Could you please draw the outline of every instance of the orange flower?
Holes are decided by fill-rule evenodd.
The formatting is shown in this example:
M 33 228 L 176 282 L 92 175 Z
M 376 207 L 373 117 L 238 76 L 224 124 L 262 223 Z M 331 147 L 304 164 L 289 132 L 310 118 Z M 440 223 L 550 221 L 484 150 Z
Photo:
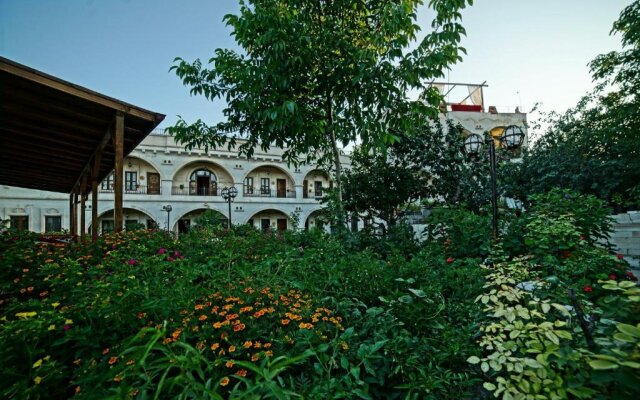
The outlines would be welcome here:
M 216 323 L 212 324 L 213 328 L 218 329 L 222 327 L 222 324 L 219 322 L 214 322 Z
M 233 329 L 234 329 L 235 332 L 237 332 L 245 329 L 245 324 L 237 324 L 239 325 L 235 325 Z
M 213 343 L 210 348 L 213 352 L 214 351 L 219 348 L 219 343 Z
M 200 304 L 198 304 L 195 306 L 195 310 L 201 310 L 204 306 Z
M 109 348 L 105 348 L 102 353 L 104 355 L 108 354 L 110 350 Z
M 81 388 L 80 386 L 76 386 L 75 391 L 76 394 L 80 393 L 81 389 Z
M 264 348 L 270 348 L 272 344 L 270 343 L 265 343 L 264 346 Z
M 225 364 L 226 367 L 228 368 L 232 368 L 235 364 L 235 362 L 233 361 L 227 361 Z
M 231 353 L 235 352 L 236 348 L 235 346 L 231 345 L 228 350 Z
M 246 370 L 242 369 L 243 370 L 238 370 L 236 373 L 236 375 L 243 377 L 246 376 L 247 372 Z
M 269 350 L 265 352 L 265 356 L 268 356 L 269 357 L 273 356 L 273 352 L 270 350 Z
M 127 365 L 132 365 L 135 361 L 132 359 L 131 359 L 127 361 L 126 364 Z
M 282 319 L 281 321 L 282 325 L 288 325 L 290 322 L 290 320 L 288 319 Z
M 259 359 L 259 355 L 260 354 L 256 353 L 252 355 L 251 360 L 253 362 L 257 361 Z
M 117 362 L 118 357 L 112 356 L 108 361 L 109 364 L 111 365 Z
M 243 344 L 244 348 L 249 348 L 251 347 L 253 343 L 250 341 L 245 341 L 244 346 Z
M 230 381 L 228 377 L 225 377 L 220 380 L 220 386 L 224 386 L 223 387 L 228 385 Z
M 202 314 L 199 318 L 200 321 L 203 321 L 207 319 L 208 318 L 207 316 L 203 314 L 203 316 Z

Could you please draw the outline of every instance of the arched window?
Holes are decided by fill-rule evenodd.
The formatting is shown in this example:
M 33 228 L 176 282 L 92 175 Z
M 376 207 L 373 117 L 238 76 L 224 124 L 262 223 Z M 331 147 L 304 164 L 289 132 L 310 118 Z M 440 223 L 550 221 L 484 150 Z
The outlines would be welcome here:
M 216 175 L 212 172 L 206 169 L 198 169 L 191 174 L 189 182 L 189 194 L 192 195 L 209 196 L 213 196 L 217 195 L 217 179 Z

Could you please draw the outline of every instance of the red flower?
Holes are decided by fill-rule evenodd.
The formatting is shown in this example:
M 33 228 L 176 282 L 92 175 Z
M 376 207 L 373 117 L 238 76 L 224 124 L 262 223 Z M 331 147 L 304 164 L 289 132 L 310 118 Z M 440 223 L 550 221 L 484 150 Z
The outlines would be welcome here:
M 159 249 L 157 254 L 161 255 L 165 253 L 166 251 L 166 249 L 165 248 L 161 248 Z
M 637 276 L 636 278 L 632 271 L 628 271 L 627 273 L 626 271 L 626 276 L 629 280 L 636 281 L 637 281 Z
M 128 262 L 128 264 L 133 266 L 134 265 L 138 262 L 134 259 L 130 259 Z
M 617 259 L 622 260 L 624 259 L 624 255 L 619 253 L 617 254 L 616 255 Z
M 593 290 L 592 286 L 588 285 L 586 285 L 583 287 L 583 291 L 587 293 L 589 293 L 593 291 Z
M 607 277 L 611 280 L 617 280 L 617 276 L 615 274 L 611 274 Z
M 447 263 L 452 263 L 454 262 L 454 258 L 450 257 L 449 256 L 446 260 Z

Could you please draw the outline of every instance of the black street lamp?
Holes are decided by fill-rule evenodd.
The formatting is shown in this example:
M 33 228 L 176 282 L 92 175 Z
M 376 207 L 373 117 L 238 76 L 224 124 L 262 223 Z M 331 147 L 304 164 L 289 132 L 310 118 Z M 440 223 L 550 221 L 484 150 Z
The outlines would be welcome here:
M 162 207 L 162 210 L 167 212 L 167 232 L 171 231 L 170 230 L 170 213 L 172 210 L 172 206 L 170 205 L 166 205 Z
M 238 192 L 237 187 L 233 186 L 229 188 L 228 187 L 224 187 L 221 192 L 221 194 L 223 198 L 228 204 L 228 227 L 231 228 L 231 203 L 236 196 L 237 196 Z
M 464 148 L 466 153 L 472 156 L 477 156 L 480 152 L 484 144 L 489 144 L 489 156 L 491 176 L 492 204 L 492 232 L 494 240 L 498 238 L 498 208 L 497 199 L 496 176 L 496 152 L 494 138 L 487 134 L 485 138 L 477 134 L 472 134 L 465 139 L 464 144 Z M 501 146 L 509 150 L 514 150 L 521 146 L 523 142 L 525 134 L 521 128 L 514 125 L 510 125 L 504 129 L 499 138 Z

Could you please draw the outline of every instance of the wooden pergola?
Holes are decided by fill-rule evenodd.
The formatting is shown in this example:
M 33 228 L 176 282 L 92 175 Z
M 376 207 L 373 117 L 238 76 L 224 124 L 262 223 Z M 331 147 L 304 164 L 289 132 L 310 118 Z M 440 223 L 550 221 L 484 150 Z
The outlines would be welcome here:
M 84 239 L 86 234 L 85 203 L 91 192 L 91 232 L 93 240 L 97 239 L 98 184 L 114 170 L 114 228 L 117 233 L 123 229 L 123 159 L 164 119 L 165 115 L 149 111 L 62 80 L 4 58 L 0 56 L 0 184 L 69 194 L 70 221 L 69 231 L 75 237 L 79 234 Z M 81 211 L 78 222 L 78 205 Z

